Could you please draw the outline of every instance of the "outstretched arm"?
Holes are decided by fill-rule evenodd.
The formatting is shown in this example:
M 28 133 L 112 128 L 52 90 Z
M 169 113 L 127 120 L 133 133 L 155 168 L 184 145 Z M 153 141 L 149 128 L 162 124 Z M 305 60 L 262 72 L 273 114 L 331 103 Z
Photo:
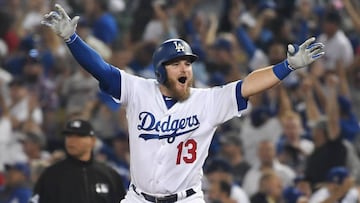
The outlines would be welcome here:
M 359 31 L 360 31 L 360 15 L 359 11 L 356 10 L 355 8 L 356 8 L 354 4 L 353 6 L 350 0 L 343 0 L 344 6 L 350 17 L 353 23 L 355 28 Z
M 121 78 L 120 71 L 116 68 L 109 64 L 105 62 L 97 52 L 89 46 L 75 33 L 71 37 L 71 39 L 74 38 L 72 41 L 66 42 L 70 51 L 79 64 L 88 72 L 99 81 L 100 88 L 104 91 L 116 98 L 120 100 L 120 92 Z
M 339 137 L 340 131 L 340 124 L 339 119 L 340 121 L 339 115 L 338 94 L 337 89 L 339 85 L 339 80 L 338 76 L 334 74 L 331 74 L 326 76 L 326 87 L 328 90 L 325 110 L 327 118 L 327 123 L 329 135 L 330 140 L 334 140 Z
M 281 80 L 277 78 L 273 71 L 273 66 L 268 66 L 268 67 L 257 70 L 256 70 L 248 75 L 248 76 L 244 78 L 241 90 L 241 95 L 245 98 L 247 98 L 251 96 L 266 90 L 274 86 L 280 82 Z
M 304 67 L 310 64 L 319 58 L 324 55 L 323 48 L 324 47 L 322 43 L 312 43 L 316 40 L 314 37 L 307 40 L 301 45 L 299 47 L 295 45 L 288 45 L 288 52 L 286 60 L 278 64 L 270 66 L 254 71 L 244 78 L 242 86 L 241 91 L 242 96 L 246 98 L 266 90 L 272 87 L 277 84 L 289 74 L 294 70 L 300 68 Z
M 97 52 L 89 46 L 75 33 L 77 24 L 79 17 L 77 16 L 71 19 L 60 5 L 56 4 L 55 7 L 56 11 L 53 11 L 45 15 L 41 23 L 49 27 L 58 35 L 64 39 L 70 50 L 72 54 L 77 61 L 82 67 L 99 81 L 101 89 L 116 98 L 120 99 L 120 79 L 121 81 L 120 72 L 116 68 L 109 64 L 105 62 Z

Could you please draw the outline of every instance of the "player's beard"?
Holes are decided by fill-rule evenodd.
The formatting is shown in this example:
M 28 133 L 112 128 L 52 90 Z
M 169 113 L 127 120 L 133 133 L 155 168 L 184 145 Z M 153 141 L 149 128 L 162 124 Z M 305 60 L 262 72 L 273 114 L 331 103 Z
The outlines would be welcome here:
M 193 78 L 189 78 L 185 83 L 186 86 L 185 89 L 178 89 L 177 86 L 179 82 L 180 81 L 170 79 L 166 80 L 165 84 L 164 84 L 170 91 L 172 95 L 170 96 L 173 98 L 177 100 L 178 101 L 185 101 L 188 97 L 189 99 L 190 93 L 190 89 L 192 86 L 193 82 Z

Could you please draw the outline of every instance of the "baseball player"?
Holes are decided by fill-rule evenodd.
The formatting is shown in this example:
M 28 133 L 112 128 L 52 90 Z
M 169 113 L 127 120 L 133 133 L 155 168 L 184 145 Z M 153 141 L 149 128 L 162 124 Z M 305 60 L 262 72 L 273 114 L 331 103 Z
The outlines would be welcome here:
M 277 84 L 294 70 L 308 65 L 323 55 L 323 44 L 314 42 L 316 38 L 310 38 L 300 46 L 288 45 L 288 58 L 281 63 L 252 72 L 243 80 L 232 82 L 223 86 L 201 89 L 192 87 L 193 81 L 192 63 L 198 58 L 192 51 L 189 45 L 181 39 L 170 39 L 162 43 L 153 54 L 153 63 L 157 79 L 146 79 L 131 75 L 107 63 L 75 33 L 79 17 L 70 18 L 58 3 L 55 10 L 45 15 L 41 23 L 48 26 L 65 41 L 72 54 L 82 67 L 98 80 L 100 88 L 126 107 L 129 131 L 131 184 L 123 203 L 159 202 L 163 203 L 176 202 L 204 202 L 201 189 L 202 167 L 207 156 L 210 143 L 218 125 L 240 114 L 247 106 L 248 97 L 263 91 Z

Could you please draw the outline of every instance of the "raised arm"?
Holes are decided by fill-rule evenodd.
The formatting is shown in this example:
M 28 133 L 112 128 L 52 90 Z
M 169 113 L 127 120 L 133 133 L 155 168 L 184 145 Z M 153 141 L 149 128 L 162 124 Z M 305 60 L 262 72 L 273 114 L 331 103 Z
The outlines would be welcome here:
M 316 38 L 312 37 L 299 46 L 295 45 L 288 45 L 287 59 L 280 63 L 275 65 L 270 66 L 254 71 L 244 78 L 241 90 L 241 93 L 244 98 L 251 96 L 266 90 L 272 87 L 277 84 L 294 70 L 304 67 L 310 64 L 319 58 L 324 55 L 323 48 L 324 47 L 322 43 L 313 43 Z
M 336 68 L 336 74 L 338 75 L 339 79 L 339 95 L 345 97 L 350 100 L 351 98 L 351 94 L 350 90 L 349 83 L 346 73 L 346 67 L 344 67 L 344 63 L 341 61 L 337 61 Z
M 279 88 L 279 112 L 278 114 L 280 118 L 285 115 L 286 112 L 290 112 L 293 111 L 292 104 L 288 93 L 286 89 L 283 85 L 280 85 Z
M 339 118 L 340 120 L 339 115 L 338 94 L 337 89 L 339 84 L 339 80 L 337 76 L 335 74 L 331 74 L 326 77 L 326 87 L 328 90 L 327 97 L 327 101 L 325 110 L 327 118 L 329 135 L 330 139 L 335 140 L 339 135 L 340 131 Z
M 311 79 L 311 78 L 307 78 L 303 80 L 302 85 L 302 89 L 305 103 L 306 107 L 306 113 L 308 124 L 308 125 L 312 126 L 321 119 L 321 113 L 316 103 L 314 96 L 314 80 Z
M 48 14 L 46 14 L 40 23 L 49 27 L 59 36 L 63 38 L 71 52 L 74 57 L 81 66 L 94 77 L 99 81 L 101 89 L 116 98 L 120 99 L 120 71 L 111 65 L 105 62 L 97 52 L 89 46 L 75 33 L 78 20 L 79 20 L 79 16 L 75 16 L 72 20 L 60 5 L 56 4 L 55 7 L 56 11 L 52 11 Z
M 119 70 L 111 65 L 105 62 L 97 52 L 89 46 L 75 33 L 71 36 L 71 40 L 66 43 L 73 56 L 81 66 L 95 78 L 99 81 L 99 85 L 101 89 L 116 98 L 120 100 L 120 84 L 121 78 Z
M 344 6 L 350 17 L 353 23 L 355 28 L 359 31 L 360 31 L 360 12 L 355 9 L 356 8 L 353 4 L 352 6 L 351 0 L 343 0 Z

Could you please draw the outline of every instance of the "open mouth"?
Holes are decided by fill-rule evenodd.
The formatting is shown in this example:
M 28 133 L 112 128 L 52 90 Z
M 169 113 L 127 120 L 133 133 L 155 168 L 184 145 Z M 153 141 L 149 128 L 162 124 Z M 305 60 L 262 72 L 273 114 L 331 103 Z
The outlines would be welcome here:
M 180 83 L 185 84 L 185 83 L 187 79 L 187 77 L 182 77 L 178 78 L 178 80 Z

